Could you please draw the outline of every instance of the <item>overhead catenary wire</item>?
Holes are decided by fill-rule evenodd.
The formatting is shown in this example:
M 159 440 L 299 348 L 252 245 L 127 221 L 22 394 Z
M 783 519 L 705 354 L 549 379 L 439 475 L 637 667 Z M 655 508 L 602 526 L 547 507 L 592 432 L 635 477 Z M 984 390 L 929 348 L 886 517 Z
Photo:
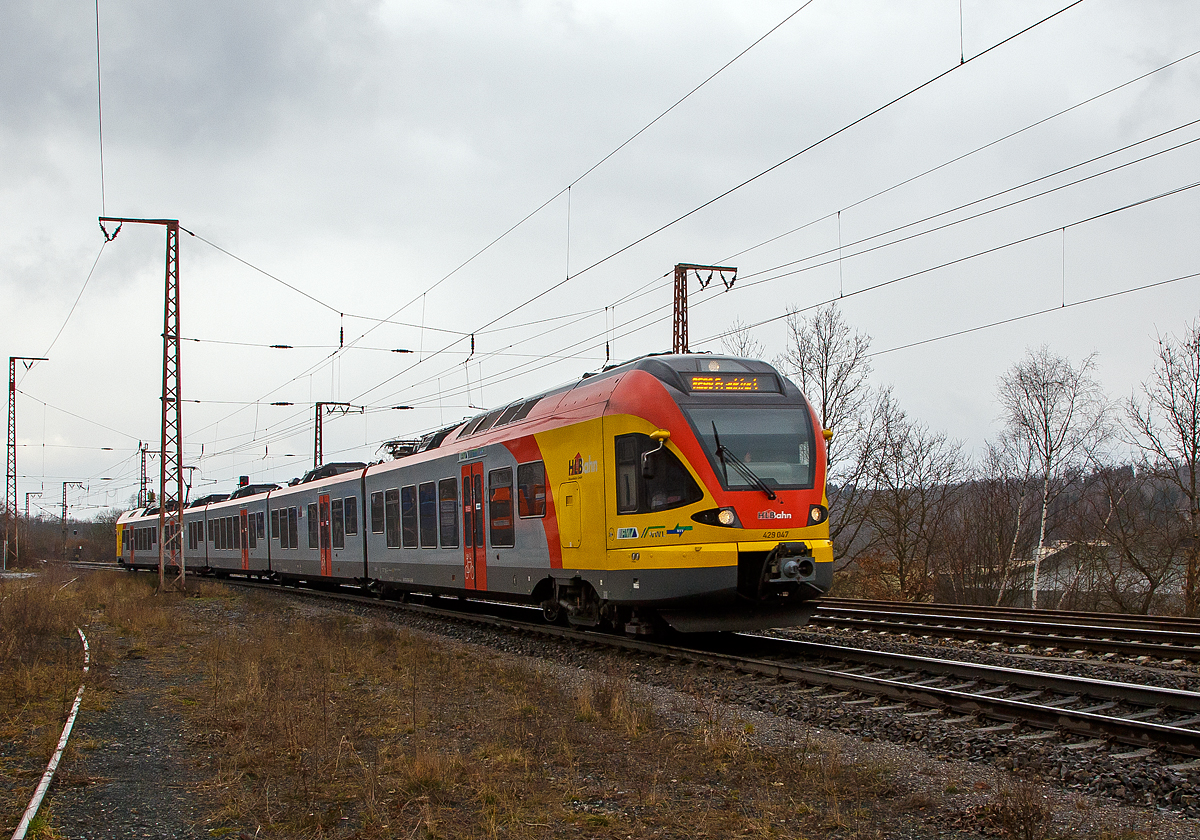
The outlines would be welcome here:
M 920 85 L 877 108 L 824 138 L 792 155 L 788 158 L 734 187 L 686 214 L 630 244 L 600 261 L 555 284 L 551 288 L 543 290 L 533 297 L 528 299 L 507 312 L 493 319 L 474 332 L 479 332 L 493 326 L 519 309 L 533 302 L 563 284 L 607 260 L 616 254 L 628 249 L 672 225 L 703 208 L 717 201 L 749 183 L 762 177 L 766 174 L 802 154 L 806 151 L 834 137 L 879 112 L 911 95 L 917 91 L 929 85 L 948 74 L 961 64 L 928 80 Z M 975 55 L 962 64 L 964 65 L 985 55 L 1042 24 L 1056 17 L 1074 6 L 1079 4 L 1082 0 L 1077 1 L 1068 5 L 1032 24 Z M 403 369 L 394 375 L 378 383 L 369 389 L 358 394 L 354 399 L 358 401 L 376 389 L 401 376 L 405 375 L 417 365 L 413 364 Z M 344 352 L 339 350 L 310 367 L 307 371 L 292 378 L 289 382 L 293 382 L 304 377 L 309 373 L 316 370 L 334 358 L 337 352 Z M 426 356 L 415 364 L 419 364 L 450 350 L 456 342 L 454 342 Z M 468 263 L 488 248 L 490 244 L 467 260 Z M 352 345 L 363 338 L 368 333 L 365 333 L 348 344 Z M 405 308 L 403 307 L 388 317 L 393 317 Z M 446 276 L 445 280 L 459 269 L 457 267 L 451 274 Z M 426 294 L 430 289 L 426 289 L 422 294 Z M 459 268 L 466 265 L 465 261 Z M 269 396 L 273 391 L 264 396 Z M 419 299 L 419 296 L 413 299 Z
M 1196 50 L 1069 106 L 920 172 L 857 200 L 834 211 L 725 257 L 718 261 L 723 263 L 751 252 L 830 218 L 837 213 L 842 213 L 880 197 L 1031 130 L 1184 62 L 1200 55 L 1200 50 Z
M 1052 227 L 1031 235 L 1018 238 L 916 271 L 897 277 L 888 279 L 845 294 L 844 297 L 853 297 L 987 255 L 1057 233 L 1062 229 L 1075 227 L 1185 192 L 1200 186 L 1200 181 L 1136 200 L 1074 221 L 1065 225 L 1056 224 Z M 783 319 L 796 312 L 801 312 L 834 302 L 838 298 L 831 298 L 822 302 L 746 325 L 750 329 Z M 798 272 L 794 271 L 785 274 L 759 280 L 758 283 L 769 282 Z M 586 339 L 582 339 L 571 346 L 579 346 L 589 340 L 598 340 L 602 334 L 595 334 Z M 699 343 L 715 340 L 723 334 L 703 339 Z M 715 298 L 709 297 L 698 302 L 698 306 Z M 653 313 L 643 313 L 641 318 L 652 317 Z M 671 304 L 664 304 L 658 311 L 666 310 Z M 600 349 L 593 345 L 590 349 Z M 413 400 L 417 405 L 421 400 Z
M 1086 160 L 989 195 L 893 228 L 832 249 L 817 252 L 775 267 L 761 270 L 743 275 L 744 280 L 812 259 L 837 252 L 837 258 L 805 267 L 801 271 L 810 270 L 823 266 L 876 251 L 923 236 L 1015 206 L 1120 170 L 1195 143 L 1199 138 L 1192 139 L 1046 190 L 931 229 L 859 250 L 847 255 L 840 253 L 846 247 L 852 247 L 905 229 L 1013 192 L 1137 146 L 1195 124 L 1200 120 L 1194 120 Z M 669 272 L 639 288 L 639 295 L 669 277 Z M 742 283 L 742 290 L 764 281 L 751 281 Z M 796 273 L 790 272 L 767 279 L 772 280 Z M 625 301 L 632 299 L 632 293 L 621 299 Z
M 486 329 L 570 282 L 740 190 L 785 165 L 946 77 L 1059 16 L 1083 2 L 1083 0 L 1074 1 L 990 46 L 968 59 L 937 74 L 807 145 L 776 163 L 742 181 L 586 266 L 568 277 L 550 284 L 538 292 L 481 325 L 478 329 Z M 407 372 L 411 367 L 386 379 L 356 396 L 356 401 Z M 441 355 L 439 351 L 426 358 Z
M 490 383 L 491 379 L 490 376 L 488 380 Z

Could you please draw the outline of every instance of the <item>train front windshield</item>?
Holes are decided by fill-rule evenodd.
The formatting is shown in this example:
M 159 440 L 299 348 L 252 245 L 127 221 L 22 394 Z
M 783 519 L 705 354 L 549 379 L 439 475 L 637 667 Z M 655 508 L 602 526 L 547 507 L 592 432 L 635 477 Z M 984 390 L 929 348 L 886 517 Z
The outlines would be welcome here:
M 768 486 L 774 489 L 807 489 L 813 487 L 815 454 L 811 423 L 808 413 L 803 407 L 693 406 L 685 408 L 706 450 L 728 489 L 754 489 L 759 486 L 722 456 L 729 453 L 739 460 Z M 718 441 L 723 450 L 718 453 Z

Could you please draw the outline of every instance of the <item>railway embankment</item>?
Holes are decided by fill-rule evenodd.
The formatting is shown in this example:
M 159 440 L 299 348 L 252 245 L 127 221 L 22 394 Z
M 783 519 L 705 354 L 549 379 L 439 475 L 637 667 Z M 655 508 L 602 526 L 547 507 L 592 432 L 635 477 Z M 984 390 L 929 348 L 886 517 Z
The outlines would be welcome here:
M 152 576 L 106 574 L 37 595 L 52 612 L 59 597 L 77 600 L 67 617 L 40 625 L 46 640 L 61 632 L 62 683 L 77 682 L 73 622 L 86 624 L 96 655 L 96 676 L 39 829 L 44 837 L 213 836 L 304 837 L 622 837 L 771 836 L 901 837 L 1056 836 L 1110 838 L 1195 837 L 1197 821 L 1144 806 L 1162 763 L 1127 749 L 1106 752 L 1129 786 L 1095 797 L 1071 773 L 1096 770 L 1095 756 L 1084 749 L 1065 777 L 1052 772 L 1060 763 L 1026 761 L 1048 742 L 1028 739 L 1029 752 L 980 762 L 980 750 L 955 750 L 955 744 L 1004 743 L 986 724 L 956 724 L 908 707 L 895 709 L 745 675 L 423 616 L 291 597 L 283 593 L 242 593 L 202 582 L 188 597 L 152 595 Z M 3 821 L 15 823 L 22 791 L 34 787 L 49 736 L 5 702 L 6 732 L 32 727 L 33 736 L 5 749 Z M 36 656 L 17 667 L 6 653 L 3 691 L 44 709 L 45 731 L 57 730 L 61 685 L 37 678 Z M 5 583 L 3 604 L 18 594 Z

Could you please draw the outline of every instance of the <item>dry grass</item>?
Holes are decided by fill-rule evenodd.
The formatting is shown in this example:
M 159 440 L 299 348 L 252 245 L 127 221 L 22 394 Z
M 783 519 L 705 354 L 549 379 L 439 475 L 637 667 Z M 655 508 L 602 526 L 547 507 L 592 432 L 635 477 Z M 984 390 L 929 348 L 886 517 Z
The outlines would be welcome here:
M 218 818 L 227 825 L 261 837 L 540 838 L 579 833 L 589 837 L 801 837 L 812 831 L 835 829 L 848 838 L 875 825 L 873 807 L 890 795 L 885 769 L 848 764 L 840 755 L 816 749 L 768 751 L 756 746 L 751 725 L 723 717 L 717 704 L 701 702 L 700 725 L 690 732 L 672 728 L 651 702 L 620 674 L 584 677 L 576 686 L 564 686 L 543 671 L 507 658 L 425 638 L 376 620 L 345 616 L 308 618 L 281 610 L 276 602 L 250 602 L 248 613 L 221 619 L 221 610 L 209 610 L 208 621 L 221 629 L 192 649 L 204 679 L 190 688 L 186 708 L 215 767 L 210 789 L 224 804 Z
M 216 805 L 210 832 L 265 838 L 524 838 L 881 837 L 902 819 L 920 825 L 939 804 L 892 788 L 890 767 L 854 761 L 814 740 L 792 748 L 764 749 L 752 726 L 709 697 L 695 697 L 691 709 L 659 708 L 619 671 L 563 683 L 552 672 L 493 652 L 414 634 L 381 620 L 236 593 L 201 581 L 188 596 L 153 596 L 154 576 L 110 574 L 69 582 L 64 577 L 0 589 L 0 726 L 7 737 L 26 738 L 0 757 L 0 776 L 15 793 L 0 803 L 0 815 L 14 822 L 42 768 L 26 769 L 15 757 L 48 755 L 79 679 L 79 646 L 73 627 L 85 624 L 97 656 L 91 704 L 105 704 L 104 663 L 119 648 L 173 677 L 165 698 L 177 703 L 186 719 L 206 780 L 197 793 Z M 1001 791 L 989 810 L 990 822 L 1013 837 L 1043 837 L 1046 823 L 1031 787 Z

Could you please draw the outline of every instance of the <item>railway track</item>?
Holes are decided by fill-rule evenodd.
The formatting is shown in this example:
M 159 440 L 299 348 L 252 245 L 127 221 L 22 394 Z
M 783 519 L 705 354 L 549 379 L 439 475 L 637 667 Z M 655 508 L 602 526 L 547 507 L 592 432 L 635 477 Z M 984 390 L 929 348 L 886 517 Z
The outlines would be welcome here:
M 1037 647 L 1054 650 L 1106 653 L 1132 657 L 1147 656 L 1166 661 L 1200 661 L 1200 620 L 1122 616 L 1098 613 L 1049 612 L 982 607 L 963 607 L 946 605 L 824 599 L 809 624 L 817 627 L 991 642 L 1003 645 Z
M 555 638 L 768 677 L 805 685 L 805 689 L 840 698 L 845 704 L 883 713 L 912 714 L 914 705 L 930 710 L 921 714 L 946 713 L 963 716 L 961 722 L 971 724 L 978 718 L 999 722 L 998 726 L 979 723 L 977 730 L 1003 732 L 1026 726 L 1043 731 L 1037 735 L 1018 735 L 1029 738 L 1082 738 L 1072 749 L 1097 749 L 1109 741 L 1200 757 L 1200 693 L 1057 674 L 770 637 L 733 634 L 692 638 L 681 644 L 589 632 L 540 623 L 536 609 L 468 601 L 464 609 L 445 609 L 433 604 L 384 601 L 346 591 L 284 590 L 277 586 L 230 579 L 227 583 L 275 592 L 331 598 L 365 607 L 396 609 L 528 635 Z

